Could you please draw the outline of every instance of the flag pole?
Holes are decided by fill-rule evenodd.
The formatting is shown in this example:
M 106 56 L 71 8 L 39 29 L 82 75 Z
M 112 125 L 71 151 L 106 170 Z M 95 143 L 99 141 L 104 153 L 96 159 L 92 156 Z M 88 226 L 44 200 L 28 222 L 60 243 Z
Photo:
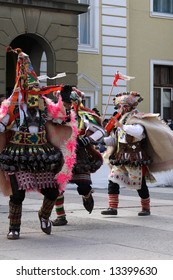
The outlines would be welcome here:
M 114 76 L 114 80 L 112 84 L 112 86 L 110 92 L 108 96 L 108 99 L 105 109 L 102 119 L 104 120 L 106 113 L 109 103 L 111 94 L 112 94 L 113 88 L 114 86 L 118 86 L 117 83 L 118 80 L 123 80 L 128 81 L 135 78 L 135 77 L 124 75 L 118 71 L 117 71 L 115 75 Z
M 108 96 L 107 104 L 106 105 L 102 119 L 104 120 L 106 113 L 109 103 L 111 95 L 113 90 L 114 84 L 112 84 L 112 86 Z

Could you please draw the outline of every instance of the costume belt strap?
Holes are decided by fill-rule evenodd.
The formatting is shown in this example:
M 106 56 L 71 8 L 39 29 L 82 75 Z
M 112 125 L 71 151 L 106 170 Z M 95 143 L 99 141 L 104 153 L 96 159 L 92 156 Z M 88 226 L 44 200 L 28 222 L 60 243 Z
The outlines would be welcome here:
M 46 134 L 46 132 L 44 131 L 42 132 L 34 133 L 30 134 L 32 133 L 19 132 L 15 132 L 11 140 L 10 139 L 10 143 L 16 144 L 33 145 L 41 145 L 47 143 Z

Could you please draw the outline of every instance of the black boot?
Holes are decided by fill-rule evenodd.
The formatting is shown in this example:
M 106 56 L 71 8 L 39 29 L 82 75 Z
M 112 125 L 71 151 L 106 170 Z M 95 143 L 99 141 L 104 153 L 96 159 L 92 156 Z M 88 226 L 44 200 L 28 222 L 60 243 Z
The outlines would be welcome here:
M 101 214 L 104 215 L 117 215 L 118 213 L 116 208 L 109 208 L 106 210 L 101 211 Z
M 141 200 L 142 212 L 141 210 L 138 214 L 138 216 L 149 216 L 151 214 L 150 211 L 150 197 L 149 197 L 145 199 L 140 198 L 142 199 Z
M 58 217 L 56 219 L 52 221 L 52 225 L 55 226 L 62 226 L 67 224 L 68 222 L 66 218 L 66 215 Z
M 141 209 L 143 210 L 139 212 L 138 215 L 139 216 L 149 216 L 151 214 L 149 209 Z
M 89 213 L 89 215 L 92 211 L 94 207 L 94 202 L 92 194 L 93 191 L 91 190 L 88 195 L 84 196 L 82 196 L 83 204 L 85 208 Z

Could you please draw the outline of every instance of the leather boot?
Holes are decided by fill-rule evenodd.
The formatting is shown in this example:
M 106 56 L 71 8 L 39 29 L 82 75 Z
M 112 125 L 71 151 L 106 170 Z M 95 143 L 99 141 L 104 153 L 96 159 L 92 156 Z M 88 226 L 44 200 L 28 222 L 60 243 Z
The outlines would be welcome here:
M 109 208 L 100 212 L 102 213 L 100 214 L 105 215 L 117 215 L 118 213 L 116 208 Z
M 56 219 L 52 221 L 52 225 L 55 226 L 62 226 L 67 224 L 68 222 L 66 218 L 66 216 L 64 206 L 64 196 L 62 193 L 60 196 L 59 194 L 56 200 L 55 207 L 55 208 L 57 216 L 57 218 Z
M 105 210 L 101 211 L 101 214 L 104 215 L 116 215 L 118 214 L 117 207 L 118 209 L 119 199 L 119 194 L 108 194 L 109 203 L 109 207 Z
M 92 195 L 93 191 L 92 190 L 87 194 L 89 195 L 83 196 L 82 195 L 83 204 L 85 208 L 89 213 L 89 215 L 92 211 L 94 207 L 94 200 Z
M 55 226 L 62 226 L 67 224 L 68 222 L 66 218 L 66 215 L 62 216 L 60 216 L 56 218 L 56 219 L 52 221 L 52 225 Z
M 142 212 L 141 210 L 138 214 L 138 216 L 149 216 L 151 214 L 150 211 L 150 197 L 149 197 L 145 199 L 140 198 L 142 199 L 141 200 Z

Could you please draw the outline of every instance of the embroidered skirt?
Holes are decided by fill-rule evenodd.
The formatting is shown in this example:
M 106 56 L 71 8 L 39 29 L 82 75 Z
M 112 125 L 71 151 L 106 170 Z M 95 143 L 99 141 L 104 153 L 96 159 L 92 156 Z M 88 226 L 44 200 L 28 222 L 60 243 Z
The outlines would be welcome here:
M 20 172 L 41 173 L 52 171 L 56 173 L 60 171 L 62 167 L 64 161 L 63 159 L 63 155 L 60 149 L 56 148 L 51 144 L 47 142 L 46 138 L 44 137 L 43 133 L 38 134 L 20 133 L 19 134 L 15 133 L 15 134 L 8 144 L 3 150 L 0 155 L 0 169 L 4 171 L 11 172 Z

